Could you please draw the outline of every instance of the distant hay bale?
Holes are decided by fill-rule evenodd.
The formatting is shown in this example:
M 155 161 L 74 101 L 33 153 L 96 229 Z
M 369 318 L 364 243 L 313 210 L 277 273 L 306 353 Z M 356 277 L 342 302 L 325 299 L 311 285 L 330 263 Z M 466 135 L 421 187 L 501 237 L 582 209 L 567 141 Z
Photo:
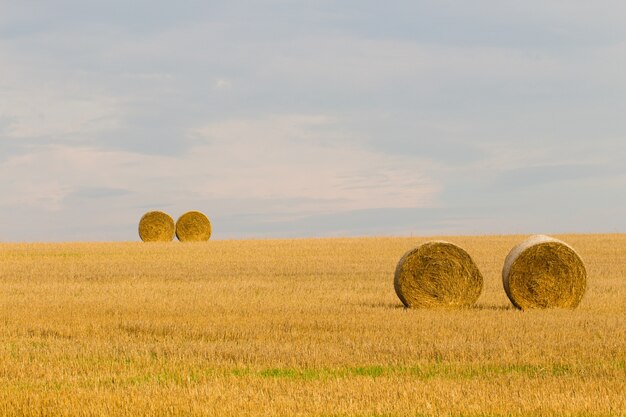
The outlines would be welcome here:
M 475 263 L 466 251 L 452 243 L 441 241 L 432 241 L 423 244 L 408 252 L 400 260 L 395 271 L 394 284 L 396 293 L 405 306 L 421 308 L 450 307 L 454 308 L 470 306 L 476 302 L 482 290 L 483 278 Z
M 175 230 L 175 226 L 172 217 L 165 213 L 160 211 L 152 211 L 143 215 L 139 223 L 139 235 L 142 241 L 147 242 L 164 242 L 173 240 Z
M 542 235 L 537 235 L 529 238 L 513 248 L 506 258 L 502 274 L 504 288 L 508 297 L 515 306 L 520 309 L 543 308 L 566 308 L 573 309 L 578 306 L 586 290 L 586 271 L 583 261 L 573 248 L 561 241 L 551 237 Z
M 176 222 L 176 236 L 181 241 L 209 241 L 212 231 L 210 222 L 206 215 L 198 211 L 191 211 L 182 215 Z

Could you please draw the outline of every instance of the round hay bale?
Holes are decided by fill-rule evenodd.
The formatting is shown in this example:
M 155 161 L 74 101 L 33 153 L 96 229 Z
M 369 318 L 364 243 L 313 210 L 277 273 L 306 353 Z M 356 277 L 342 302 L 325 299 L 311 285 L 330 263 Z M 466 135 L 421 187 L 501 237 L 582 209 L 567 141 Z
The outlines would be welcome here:
M 206 215 L 198 211 L 191 211 L 180 216 L 176 223 L 176 236 L 181 241 L 209 241 L 212 231 L 210 222 Z
M 515 307 L 520 309 L 543 308 L 566 308 L 573 309 L 579 304 L 586 290 L 586 271 L 583 261 L 574 249 L 560 240 L 544 235 L 537 235 L 531 237 L 514 247 L 506 258 L 502 273 L 503 283 L 506 294 Z
M 400 259 L 395 272 L 394 285 L 397 295 L 406 307 L 426 308 L 445 307 L 457 308 L 469 306 L 475 303 L 481 293 L 483 284 L 483 278 L 475 263 L 466 251 L 452 243 L 441 241 L 432 241 L 423 244 L 408 252 Z
M 155 241 L 163 242 L 172 241 L 174 236 L 175 226 L 172 217 L 165 213 L 160 211 L 152 211 L 143 215 L 139 223 L 139 227 L 138 229 L 141 240 L 145 242 L 157 242 Z

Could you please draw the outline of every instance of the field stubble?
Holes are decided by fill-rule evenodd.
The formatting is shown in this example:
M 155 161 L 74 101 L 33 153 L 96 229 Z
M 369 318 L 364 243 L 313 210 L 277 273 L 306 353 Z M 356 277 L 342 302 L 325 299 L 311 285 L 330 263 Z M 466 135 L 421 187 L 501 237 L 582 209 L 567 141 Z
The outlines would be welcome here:
M 100 243 L 0 244 L 0 414 L 74 416 L 198 415 L 389 416 L 449 415 L 460 416 L 513 415 L 626 415 L 626 235 L 559 235 L 579 251 L 588 268 L 588 290 L 577 310 L 516 311 L 503 292 L 500 274 L 505 255 L 523 236 L 445 237 L 469 251 L 484 275 L 484 288 L 476 306 L 462 310 L 405 310 L 393 289 L 393 274 L 400 256 L 426 238 L 380 238 L 222 241 L 195 243 Z

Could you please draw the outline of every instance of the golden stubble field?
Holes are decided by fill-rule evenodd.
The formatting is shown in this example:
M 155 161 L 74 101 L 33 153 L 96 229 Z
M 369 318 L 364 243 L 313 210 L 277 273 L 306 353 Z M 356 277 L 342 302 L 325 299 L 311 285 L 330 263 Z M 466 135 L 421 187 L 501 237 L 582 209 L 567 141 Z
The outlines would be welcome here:
M 193 416 L 411 416 L 434 415 L 469 416 L 517 416 L 536 415 L 591 416 L 626 415 L 626 235 L 568 235 L 559 237 L 574 246 L 586 262 L 589 275 L 587 292 L 578 310 L 518 311 L 512 308 L 502 288 L 500 272 L 506 254 L 524 236 L 445 237 L 468 250 L 486 278 L 483 292 L 475 307 L 461 311 L 404 310 L 393 289 L 393 272 L 403 252 L 431 238 L 387 238 L 213 241 L 206 243 L 108 243 L 0 244 L 0 416 L 138 416 L 142 415 Z

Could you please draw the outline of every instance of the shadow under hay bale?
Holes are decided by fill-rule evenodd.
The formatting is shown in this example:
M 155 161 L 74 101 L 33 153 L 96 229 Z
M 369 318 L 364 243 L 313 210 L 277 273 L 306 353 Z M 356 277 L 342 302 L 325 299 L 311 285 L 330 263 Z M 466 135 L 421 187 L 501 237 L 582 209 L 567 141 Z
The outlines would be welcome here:
M 198 211 L 191 211 L 180 216 L 176 223 L 176 236 L 181 241 L 207 241 L 210 239 L 212 231 L 211 224 L 206 215 Z
M 175 229 L 175 225 L 172 217 L 165 213 L 160 211 L 152 211 L 143 215 L 139 223 L 138 229 L 141 240 L 145 242 L 167 242 L 173 240 Z
M 457 308 L 470 306 L 476 302 L 482 290 L 483 278 L 475 263 L 466 251 L 452 243 L 441 241 L 432 241 L 421 245 L 408 252 L 400 259 L 395 272 L 394 283 L 395 291 L 405 307 L 424 308 Z
M 529 238 L 513 248 L 506 258 L 502 273 L 503 284 L 506 294 L 514 306 L 520 309 L 545 308 L 576 308 L 580 302 L 586 290 L 586 271 L 583 261 L 574 249 L 560 240 L 545 235 L 537 235 Z

